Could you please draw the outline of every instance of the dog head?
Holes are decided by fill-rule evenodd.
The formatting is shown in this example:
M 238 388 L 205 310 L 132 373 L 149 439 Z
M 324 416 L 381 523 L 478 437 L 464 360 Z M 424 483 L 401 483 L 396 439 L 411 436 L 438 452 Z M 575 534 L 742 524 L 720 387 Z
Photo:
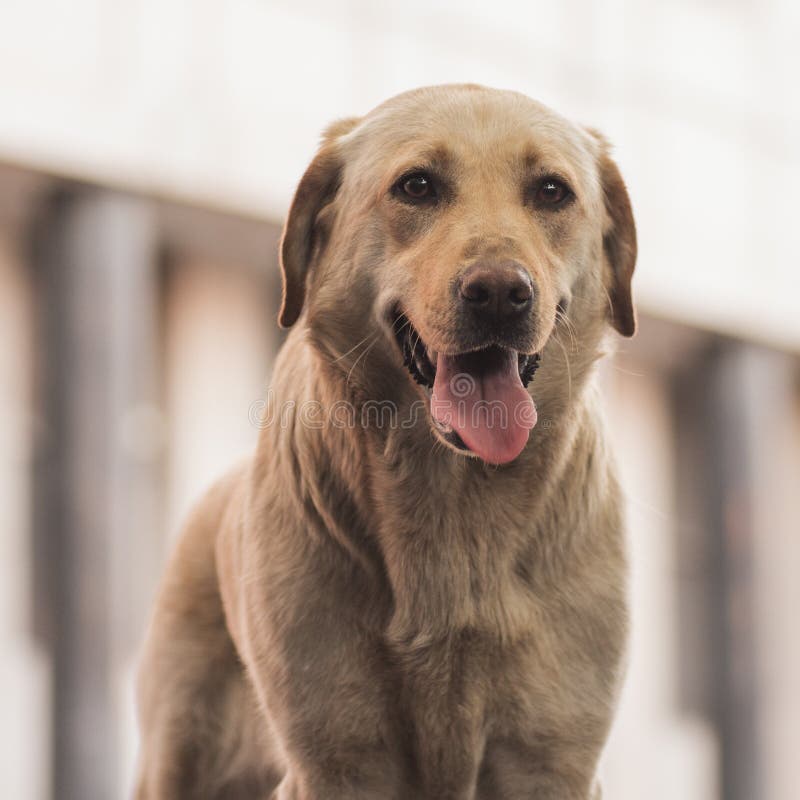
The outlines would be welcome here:
M 433 433 L 452 448 L 497 464 L 513 460 L 523 449 L 543 403 L 565 402 L 597 356 L 607 322 L 626 337 L 636 330 L 631 285 L 636 256 L 635 226 L 625 185 L 601 135 L 571 123 L 523 95 L 471 86 L 443 86 L 418 90 L 395 97 L 363 118 L 339 121 L 326 132 L 322 146 L 300 182 L 287 221 L 281 247 L 284 293 L 280 323 L 291 327 L 303 314 L 311 339 L 331 363 L 337 363 L 363 391 L 403 401 L 419 392 L 429 405 L 428 422 Z M 528 386 L 541 364 L 536 382 Z

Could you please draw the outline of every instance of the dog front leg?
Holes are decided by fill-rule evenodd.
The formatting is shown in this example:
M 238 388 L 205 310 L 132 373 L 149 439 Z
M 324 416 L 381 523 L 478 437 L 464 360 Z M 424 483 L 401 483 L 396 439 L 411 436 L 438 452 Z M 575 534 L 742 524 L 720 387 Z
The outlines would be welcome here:
M 404 769 L 407 761 L 395 704 L 386 682 L 390 667 L 386 662 L 377 626 L 368 624 L 375 607 L 353 608 L 367 592 L 354 584 L 352 576 L 324 575 L 309 574 L 319 557 L 310 557 L 301 567 L 291 573 L 292 581 L 265 572 L 260 580 L 248 579 L 242 586 L 240 652 L 286 769 L 282 780 L 271 800 L 406 800 L 415 794 L 406 790 Z

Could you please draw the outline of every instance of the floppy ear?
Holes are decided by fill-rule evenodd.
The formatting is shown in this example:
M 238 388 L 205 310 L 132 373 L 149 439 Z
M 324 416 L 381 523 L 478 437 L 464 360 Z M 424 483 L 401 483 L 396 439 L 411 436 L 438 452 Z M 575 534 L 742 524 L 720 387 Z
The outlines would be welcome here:
M 636 331 L 636 317 L 633 304 L 631 283 L 637 255 L 637 242 L 635 224 L 627 189 L 617 166 L 608 153 L 608 143 L 600 134 L 590 131 L 602 144 L 598 163 L 603 190 L 607 220 L 603 235 L 603 245 L 605 256 L 611 269 L 612 281 L 609 291 L 613 326 L 622 336 L 631 337 Z
M 281 327 L 288 328 L 296 322 L 302 310 L 305 300 L 307 276 L 312 263 L 324 245 L 324 232 L 318 224 L 321 212 L 335 197 L 341 178 L 342 161 L 335 139 L 355 127 L 358 119 L 347 119 L 333 123 L 324 133 L 322 146 L 302 177 L 292 201 L 280 244 L 280 262 L 283 286 L 283 296 L 279 319 Z

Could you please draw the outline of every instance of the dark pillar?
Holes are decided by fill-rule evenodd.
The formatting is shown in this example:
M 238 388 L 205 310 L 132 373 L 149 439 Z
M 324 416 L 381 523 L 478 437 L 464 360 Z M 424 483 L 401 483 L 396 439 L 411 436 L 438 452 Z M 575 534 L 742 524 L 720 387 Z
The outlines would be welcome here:
M 145 461 L 156 453 L 148 448 L 148 412 L 158 419 L 154 393 L 155 331 L 154 224 L 145 203 L 113 192 L 78 188 L 62 191 L 43 209 L 33 234 L 40 303 L 38 396 L 41 426 L 38 436 L 34 518 L 36 551 L 35 598 L 38 622 L 52 653 L 52 797 L 58 800 L 109 800 L 120 795 L 119 755 L 120 725 L 117 667 L 132 626 L 124 590 L 137 591 L 137 575 L 152 568 L 155 537 L 153 469 Z
M 678 476 L 680 607 L 682 657 L 682 698 L 689 707 L 710 719 L 720 739 L 720 795 L 727 800 L 751 800 L 764 796 L 759 734 L 755 562 L 754 470 L 759 452 L 760 389 L 755 378 L 761 353 L 753 346 L 720 340 L 686 369 L 678 382 L 676 417 L 678 432 Z

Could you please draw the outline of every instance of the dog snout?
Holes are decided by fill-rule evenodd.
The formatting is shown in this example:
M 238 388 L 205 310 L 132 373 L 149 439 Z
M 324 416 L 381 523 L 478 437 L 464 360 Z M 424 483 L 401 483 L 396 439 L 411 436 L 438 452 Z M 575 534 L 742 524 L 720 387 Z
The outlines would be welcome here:
M 469 267 L 462 275 L 458 284 L 458 295 L 463 311 L 483 323 L 508 323 L 530 311 L 534 298 L 534 287 L 529 273 L 518 262 L 511 260 L 503 261 L 480 261 Z

